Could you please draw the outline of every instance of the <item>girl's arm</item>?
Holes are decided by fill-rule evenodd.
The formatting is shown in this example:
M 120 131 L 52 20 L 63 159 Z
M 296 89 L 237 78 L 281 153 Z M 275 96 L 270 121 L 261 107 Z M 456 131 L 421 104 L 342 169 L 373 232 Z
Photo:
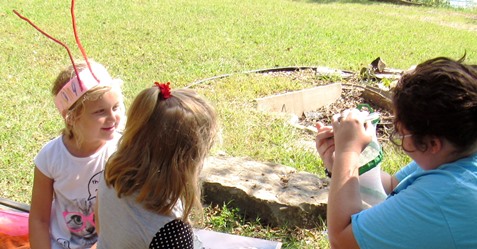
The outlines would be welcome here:
M 39 169 L 35 167 L 33 188 L 32 193 L 31 205 L 29 217 L 29 229 L 30 233 L 29 235 L 31 247 L 33 249 L 51 248 L 50 235 L 50 222 L 51 208 L 53 196 L 53 180 L 44 175 Z

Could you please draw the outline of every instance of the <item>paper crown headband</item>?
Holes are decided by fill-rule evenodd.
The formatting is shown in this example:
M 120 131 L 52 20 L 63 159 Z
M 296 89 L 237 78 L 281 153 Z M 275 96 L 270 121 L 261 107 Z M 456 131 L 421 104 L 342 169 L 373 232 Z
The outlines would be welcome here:
M 65 110 L 67 110 L 82 96 L 88 91 L 93 88 L 97 86 L 111 86 L 113 80 L 107 71 L 102 65 L 93 62 L 92 66 L 92 70 L 85 70 L 81 71 L 78 75 L 72 78 L 69 82 L 65 84 L 55 97 L 54 102 L 59 111 L 63 114 Z M 91 74 L 93 70 L 95 75 Z
M 17 16 L 26 21 L 43 35 L 64 47 L 67 51 L 76 75 L 63 87 L 55 97 L 55 105 L 63 116 L 65 116 L 67 110 L 82 96 L 89 90 L 99 85 L 110 86 L 112 81 L 112 78 L 104 67 L 98 64 L 93 64 L 94 68 L 94 73 L 89 62 L 85 51 L 81 43 L 77 33 L 76 20 L 74 12 L 75 0 L 72 0 L 71 5 L 71 13 L 73 29 L 75 38 L 78 48 L 79 48 L 86 63 L 88 70 L 84 70 L 80 73 L 78 72 L 70 50 L 67 45 L 51 36 L 42 30 L 27 18 L 18 13 L 16 10 L 12 10 Z

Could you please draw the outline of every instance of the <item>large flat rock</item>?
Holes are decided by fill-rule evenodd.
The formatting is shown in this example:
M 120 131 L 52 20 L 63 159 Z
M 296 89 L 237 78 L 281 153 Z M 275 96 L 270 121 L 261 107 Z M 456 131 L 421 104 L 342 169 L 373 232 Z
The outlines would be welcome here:
M 294 168 L 282 165 L 252 161 L 244 158 L 224 157 L 211 157 L 205 163 L 201 173 L 203 184 L 204 203 L 221 205 L 226 204 L 230 207 L 238 208 L 243 214 L 252 219 L 259 218 L 263 222 L 273 225 L 287 225 L 303 227 L 315 227 L 321 225 L 326 217 L 326 206 L 328 195 L 329 179 L 322 179 L 313 174 L 305 172 L 298 172 Z

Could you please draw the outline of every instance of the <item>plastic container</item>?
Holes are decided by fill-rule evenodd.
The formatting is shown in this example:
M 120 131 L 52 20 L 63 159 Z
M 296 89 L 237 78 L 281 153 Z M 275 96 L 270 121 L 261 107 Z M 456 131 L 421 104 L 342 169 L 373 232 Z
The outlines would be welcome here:
M 387 196 L 383 187 L 381 179 L 381 169 L 380 165 L 383 158 L 383 154 L 382 149 L 378 141 L 375 133 L 371 141 L 368 145 L 363 151 L 360 156 L 359 161 L 360 168 L 359 169 L 359 176 L 360 190 L 361 196 L 364 202 L 369 205 L 373 206 L 385 200 Z M 379 115 L 376 113 L 371 113 L 370 116 L 374 118 L 371 122 L 375 127 L 379 121 Z

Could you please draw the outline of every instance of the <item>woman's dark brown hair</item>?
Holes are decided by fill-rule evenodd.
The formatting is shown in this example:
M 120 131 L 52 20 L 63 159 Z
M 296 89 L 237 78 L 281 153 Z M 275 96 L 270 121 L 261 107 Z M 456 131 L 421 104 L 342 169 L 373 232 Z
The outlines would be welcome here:
M 401 126 L 405 127 L 413 136 L 413 140 L 417 148 L 422 151 L 428 150 L 424 141 L 425 137 L 434 136 L 444 138 L 453 144 L 461 152 L 470 152 L 475 150 L 477 138 L 477 66 L 462 64 L 465 56 L 458 60 L 454 60 L 444 57 L 433 58 L 420 64 L 414 69 L 403 74 L 393 92 L 393 100 L 396 128 L 399 132 Z

